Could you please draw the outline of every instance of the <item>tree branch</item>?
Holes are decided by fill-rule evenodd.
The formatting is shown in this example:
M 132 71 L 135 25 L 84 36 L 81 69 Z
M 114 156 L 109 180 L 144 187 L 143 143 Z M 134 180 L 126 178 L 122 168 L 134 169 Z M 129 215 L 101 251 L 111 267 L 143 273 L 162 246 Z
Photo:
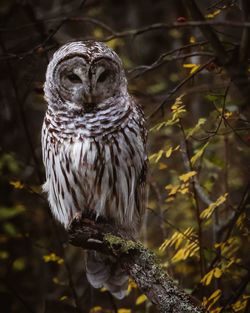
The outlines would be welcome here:
M 113 226 L 105 222 L 93 220 L 83 216 L 84 217 L 74 219 L 69 228 L 69 240 L 71 244 L 86 249 L 94 250 L 115 257 L 122 267 L 135 281 L 140 289 L 157 308 L 160 312 L 169 313 L 180 313 L 184 312 L 201 313 L 205 311 L 197 304 L 197 300 L 193 299 L 181 289 L 175 285 L 173 281 L 165 272 L 158 263 L 154 254 L 143 246 L 142 244 L 131 239 L 127 233 L 121 229 L 117 229 Z
M 215 57 L 211 58 L 206 62 L 201 65 L 196 71 L 189 75 L 178 84 L 169 92 L 167 94 L 164 100 L 151 112 L 149 116 L 146 117 L 147 120 L 151 119 L 157 113 L 166 105 L 172 96 L 176 93 L 188 82 L 193 79 L 196 75 L 202 71 L 211 63 L 215 61 Z
M 247 28 L 244 28 L 241 45 L 241 51 L 238 49 L 230 56 L 225 49 L 222 43 L 212 27 L 211 24 L 204 25 L 200 25 L 200 29 L 205 37 L 210 43 L 216 55 L 216 57 L 220 65 L 224 67 L 231 79 L 237 87 L 244 99 L 244 105 L 245 107 L 249 105 L 250 98 L 249 91 L 248 68 L 247 64 L 240 59 L 245 58 L 247 46 L 248 46 L 246 40 L 248 40 L 248 32 Z M 206 22 L 205 18 L 201 11 L 194 0 L 185 0 L 185 4 L 188 8 L 189 11 L 192 18 L 196 20 L 197 19 L 201 21 Z M 242 3 L 246 3 L 243 0 Z M 246 24 L 247 22 L 243 23 Z
M 207 39 L 210 43 L 217 56 L 218 62 L 222 65 L 228 62 L 228 58 L 227 53 L 218 37 L 211 26 L 209 25 L 201 25 L 200 28 L 202 32 Z M 205 21 L 205 19 L 203 15 L 199 9 L 195 1 L 193 0 L 186 0 L 185 3 L 187 6 L 192 16 L 195 20 L 204 21 Z

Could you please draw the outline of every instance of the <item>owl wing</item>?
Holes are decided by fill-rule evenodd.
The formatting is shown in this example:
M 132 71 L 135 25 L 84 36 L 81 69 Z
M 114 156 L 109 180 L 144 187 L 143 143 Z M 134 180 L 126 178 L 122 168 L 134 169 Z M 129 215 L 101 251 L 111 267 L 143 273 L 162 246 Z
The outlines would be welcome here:
M 148 161 L 146 149 L 146 145 L 148 133 L 146 126 L 146 122 L 144 117 L 144 113 L 139 103 L 135 102 L 135 100 L 133 99 L 136 109 L 138 116 L 138 117 L 137 121 L 139 126 L 140 132 L 140 136 L 143 143 L 144 151 L 144 158 L 141 169 L 140 174 L 138 178 L 136 192 L 136 199 L 139 217 L 142 219 L 146 209 L 148 196 L 147 180 L 148 166 Z
M 143 164 L 140 175 L 138 181 L 136 191 L 136 201 L 138 212 L 140 218 L 141 220 L 145 212 L 147 204 L 147 198 L 148 190 L 146 182 L 147 178 L 148 163 L 146 159 L 145 162 Z

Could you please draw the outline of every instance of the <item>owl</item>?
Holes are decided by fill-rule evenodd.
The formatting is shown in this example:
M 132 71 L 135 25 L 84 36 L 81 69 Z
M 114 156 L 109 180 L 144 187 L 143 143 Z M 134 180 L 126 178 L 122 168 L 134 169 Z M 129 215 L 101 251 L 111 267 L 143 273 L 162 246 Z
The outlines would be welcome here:
M 123 229 L 134 237 L 138 233 L 146 202 L 146 177 L 147 167 L 146 140 L 147 134 L 143 112 L 140 107 L 128 93 L 126 76 L 120 59 L 117 54 L 103 43 L 91 41 L 69 42 L 55 52 L 47 68 L 44 90 L 48 107 L 46 112 L 42 129 L 42 145 L 43 159 L 46 175 L 46 181 L 43 187 L 47 194 L 52 213 L 56 219 L 67 229 L 73 218 L 83 212 L 96 218 L 103 217 L 112 224 Z M 94 288 L 106 287 L 116 298 L 122 299 L 126 294 L 128 278 L 118 263 L 108 257 L 93 251 L 88 251 L 85 263 L 87 279 Z

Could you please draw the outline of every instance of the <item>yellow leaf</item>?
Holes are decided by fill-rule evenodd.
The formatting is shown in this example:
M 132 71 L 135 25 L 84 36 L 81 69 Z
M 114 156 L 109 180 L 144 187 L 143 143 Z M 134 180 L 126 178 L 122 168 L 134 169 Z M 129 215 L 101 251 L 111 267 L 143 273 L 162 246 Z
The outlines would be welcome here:
M 60 284 L 60 282 L 58 278 L 59 277 L 53 277 L 52 282 L 55 284 Z
M 244 310 L 246 307 L 248 300 L 250 297 L 249 295 L 244 295 L 240 298 L 242 299 L 240 299 L 232 305 L 232 307 L 234 311 L 234 312 L 238 312 Z
M 201 212 L 200 217 L 202 219 L 209 219 L 212 215 L 217 207 L 225 202 L 228 195 L 228 193 L 225 193 L 225 194 L 219 197 L 215 202 L 210 204 L 205 210 Z
M 103 287 L 99 290 L 102 292 L 106 292 L 107 290 L 107 288 Z
M 96 306 L 90 309 L 90 313 L 98 313 L 101 312 L 99 313 L 103 312 L 103 310 L 101 306 Z
M 184 174 L 179 176 L 179 179 L 184 182 L 186 182 L 192 177 L 196 175 L 198 173 L 195 171 L 191 171 L 189 172 L 188 172 Z
M 172 236 L 171 238 L 165 240 L 161 246 L 160 246 L 159 250 L 161 251 L 165 251 L 168 246 L 176 245 L 176 249 L 178 247 L 182 240 L 183 236 L 181 233 L 175 232 Z
M 225 112 L 224 115 L 225 119 L 228 119 L 233 116 L 233 112 Z
M 232 235 L 229 239 L 224 242 L 214 244 L 215 248 L 219 248 L 222 255 L 228 258 L 229 262 L 228 265 L 230 266 L 231 261 L 234 260 L 234 262 L 238 262 L 238 259 L 231 257 L 236 253 L 239 248 L 240 244 L 240 240 L 239 237 L 233 236 Z
M 211 309 L 211 308 L 220 298 L 222 294 L 221 290 L 219 288 L 212 293 L 208 299 L 205 297 L 204 297 L 202 302 L 203 306 L 205 306 L 209 312 L 219 313 L 220 312 L 222 308 L 219 307 L 215 309 Z
M 172 261 L 175 262 L 180 261 L 185 259 L 185 251 L 182 247 L 181 250 L 180 248 L 174 256 L 173 255 Z
M 223 307 L 218 307 L 214 309 L 210 309 L 209 312 L 212 313 L 220 313 L 222 311 Z
M 169 158 L 171 156 L 173 149 L 171 146 L 166 152 L 166 158 Z
M 206 15 L 206 18 L 211 19 L 212 19 L 218 15 L 219 13 L 220 15 L 221 10 L 219 9 L 217 10 L 216 10 L 213 12 Z
M 187 194 L 189 192 L 189 188 L 182 188 L 184 189 L 180 189 L 180 193 L 183 194 Z
M 218 297 L 219 295 L 220 297 L 222 293 L 220 289 L 217 289 L 216 291 L 212 293 L 208 299 L 210 301 Z
M 165 164 L 161 162 L 160 162 L 158 167 L 160 171 L 161 170 L 166 169 L 168 166 Z
M 189 63 L 187 64 L 183 64 L 183 67 L 186 68 L 192 68 L 196 65 L 195 64 Z
M 182 243 L 184 239 L 184 237 L 182 233 L 180 233 L 176 232 L 171 239 L 171 243 L 169 243 L 173 246 L 174 244 L 175 249 L 178 249 Z
M 59 264 L 59 265 L 64 263 L 64 260 L 60 257 L 55 254 L 55 253 L 51 253 L 47 255 L 44 255 L 43 258 L 44 262 L 48 263 L 49 262 L 55 262 Z
M 190 161 L 191 161 L 191 164 L 194 165 L 198 159 L 202 156 L 205 150 L 209 143 L 208 141 L 204 146 L 199 149 L 193 156 Z
M 131 309 L 121 308 L 119 308 L 118 311 L 118 313 L 131 313 Z
M 61 296 L 59 300 L 62 301 L 64 301 L 65 300 L 69 298 L 66 296 Z
M 141 295 L 136 299 L 136 303 L 134 304 L 139 305 L 143 303 L 148 299 L 146 295 L 143 294 Z
M 186 111 L 185 106 L 183 104 L 182 99 L 184 95 L 180 95 L 182 96 L 177 97 L 175 102 L 171 107 L 171 108 L 173 115 L 172 120 L 174 121 L 178 120 L 181 113 L 185 113 Z
M 195 67 L 194 66 L 190 72 L 190 74 L 192 74 L 197 71 L 200 67 L 200 66 L 198 63 Z
M 138 288 L 137 284 L 131 279 L 129 279 L 128 288 L 128 295 L 132 290 L 133 289 L 134 289 Z
M 152 163 L 158 163 L 158 162 L 161 158 L 164 152 L 165 151 L 162 150 L 158 151 L 159 152 L 153 154 L 150 156 L 149 157 L 149 162 Z
M 172 115 L 171 119 L 159 123 L 150 129 L 150 131 L 158 131 L 162 128 L 164 127 L 171 126 L 179 122 L 179 119 L 182 114 L 186 112 L 185 106 L 183 105 L 182 98 L 185 95 L 180 95 L 182 96 L 177 97 L 174 104 L 171 107 Z M 177 151 L 179 148 L 179 146 L 177 146 L 176 149 Z
M 186 260 L 188 258 L 193 256 L 198 252 L 199 248 L 199 247 L 196 242 L 190 242 L 188 241 L 186 245 L 182 248 L 178 250 L 176 254 L 173 256 L 172 261 L 173 262 L 177 262 L 182 260 Z
M 166 239 L 160 247 L 159 249 L 161 252 L 166 250 L 167 247 L 173 246 L 176 248 L 174 249 L 178 249 L 181 244 L 186 240 L 190 241 L 189 240 L 188 237 L 191 237 L 193 234 L 193 229 L 192 227 L 188 227 L 183 233 L 181 232 L 174 232 L 171 238 Z M 192 248 L 189 243 L 186 246 L 187 249 Z M 194 243 L 195 245 L 196 247 L 196 243 Z
M 214 277 L 217 278 L 221 277 L 223 273 L 221 269 L 217 267 L 211 270 L 206 274 L 205 274 L 201 280 L 201 283 L 206 286 L 210 285 L 211 282 Z
M 158 131 L 165 126 L 166 126 L 166 122 L 162 122 L 157 124 L 148 131 L 152 132 L 150 131 L 154 132 L 152 131 Z
M 200 68 L 200 64 L 195 64 L 189 63 L 187 64 L 183 64 L 184 69 L 185 68 L 189 68 L 190 69 L 190 73 L 188 74 L 193 74 L 195 72 Z
M 209 285 L 211 283 L 213 276 L 213 270 L 210 271 L 206 274 L 204 276 L 201 280 L 201 283 L 204 285 Z
M 189 192 L 189 188 L 188 183 L 184 183 L 180 185 L 174 185 L 170 184 L 165 186 L 165 189 L 168 190 L 169 190 L 168 196 L 172 196 L 176 195 L 177 191 L 178 192 L 182 194 L 187 194 Z
M 196 38 L 193 36 L 191 36 L 189 40 L 190 43 L 195 43 L 196 42 Z
M 221 269 L 217 267 L 216 266 L 214 273 L 214 277 L 216 278 L 220 278 L 221 277 L 223 273 Z
M 191 137 L 195 133 L 199 130 L 201 126 L 205 124 L 206 120 L 205 118 L 200 118 L 195 126 L 188 131 L 187 134 L 187 139 Z
M 246 213 L 242 213 L 237 220 L 236 224 L 239 229 L 242 230 L 243 230 L 246 219 L 247 218 Z
M 171 186 L 170 190 L 168 195 L 171 196 L 171 195 L 175 195 L 177 192 L 179 188 L 179 186 L 176 186 L 169 185 L 165 187 L 165 189 L 169 189 L 170 186 Z
M 10 181 L 10 185 L 11 185 L 16 189 L 23 189 L 24 188 L 24 184 L 23 184 L 19 181 Z
M 173 202 L 175 198 L 172 196 L 168 197 L 165 201 L 167 203 Z

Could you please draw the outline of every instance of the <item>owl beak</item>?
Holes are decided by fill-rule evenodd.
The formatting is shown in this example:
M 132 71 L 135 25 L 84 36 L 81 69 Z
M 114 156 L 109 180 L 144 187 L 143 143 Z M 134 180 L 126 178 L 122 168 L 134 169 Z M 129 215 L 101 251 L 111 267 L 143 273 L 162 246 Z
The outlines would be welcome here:
M 91 104 L 92 102 L 92 98 L 91 94 L 85 94 L 84 97 L 84 102 L 88 104 Z
M 95 105 L 92 95 L 89 93 L 85 93 L 83 99 L 83 108 L 86 113 L 90 113 L 94 110 L 95 106 Z

